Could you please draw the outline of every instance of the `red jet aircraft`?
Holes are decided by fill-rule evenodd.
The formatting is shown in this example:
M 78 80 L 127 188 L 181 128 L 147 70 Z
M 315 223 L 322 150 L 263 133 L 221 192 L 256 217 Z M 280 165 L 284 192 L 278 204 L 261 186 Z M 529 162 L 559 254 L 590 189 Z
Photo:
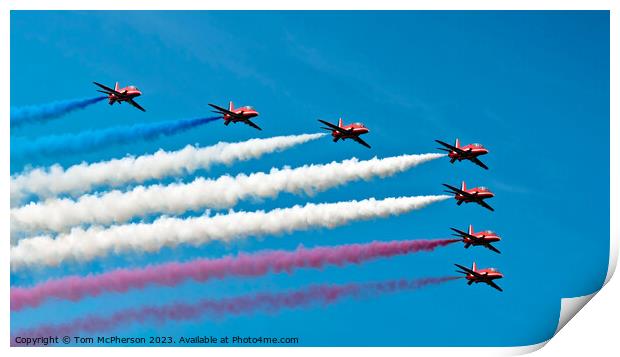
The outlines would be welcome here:
M 451 191 L 443 191 L 449 193 L 454 194 L 457 201 L 457 205 L 461 205 L 463 202 L 467 203 L 474 202 L 494 212 L 494 209 L 483 200 L 494 197 L 494 195 L 488 188 L 484 187 L 479 187 L 467 189 L 464 181 L 463 181 L 460 189 L 457 188 L 450 185 L 442 184 Z
M 489 230 L 475 233 L 473 230 L 473 227 L 470 223 L 468 232 L 461 231 L 455 228 L 449 228 L 455 232 L 454 236 L 460 237 L 465 244 L 466 249 L 472 246 L 483 246 L 497 253 L 502 253 L 491 244 L 491 243 L 500 241 L 502 239 L 494 232 Z
M 468 280 L 467 284 L 471 285 L 474 283 L 485 283 L 490 286 L 500 291 L 504 291 L 492 280 L 500 279 L 503 278 L 503 274 L 498 271 L 494 268 L 489 268 L 478 270 L 474 261 L 471 269 L 458 264 L 454 264 L 460 269 L 455 272 L 466 274 L 465 278 Z
M 263 130 L 249 119 L 259 116 L 259 114 L 254 107 L 248 106 L 243 106 L 239 108 L 234 108 L 234 104 L 231 100 L 229 103 L 229 109 L 226 109 L 213 104 L 208 105 L 212 107 L 217 110 L 212 112 L 223 115 L 224 123 L 225 125 L 229 125 L 231 121 L 232 123 L 242 122 L 246 124 L 259 130 Z
M 362 145 L 368 148 L 372 148 L 369 144 L 359 137 L 361 135 L 366 134 L 370 131 L 364 124 L 360 123 L 355 123 L 347 125 L 343 125 L 342 118 L 340 118 L 337 126 L 328 122 L 318 119 L 321 123 L 329 127 L 320 127 L 323 129 L 328 130 L 332 132 L 333 139 L 334 143 L 341 139 L 344 141 L 346 139 L 352 139 Z
M 452 164 L 456 161 L 469 160 L 481 167 L 485 169 L 489 168 L 477 158 L 479 156 L 488 154 L 489 151 L 480 144 L 476 143 L 467 145 L 461 147 L 458 138 L 457 138 L 454 146 L 439 140 L 434 140 L 438 143 L 444 146 L 446 148 L 437 148 L 441 150 L 448 152 L 448 155 Z
M 139 96 L 142 94 L 140 90 L 134 86 L 131 85 L 120 89 L 118 81 L 113 89 L 96 82 L 92 82 L 96 85 L 104 90 L 96 90 L 107 95 L 108 95 L 109 103 L 111 106 L 116 102 L 120 103 L 123 102 L 127 102 L 143 112 L 146 110 L 139 105 L 139 104 L 134 101 L 134 98 Z

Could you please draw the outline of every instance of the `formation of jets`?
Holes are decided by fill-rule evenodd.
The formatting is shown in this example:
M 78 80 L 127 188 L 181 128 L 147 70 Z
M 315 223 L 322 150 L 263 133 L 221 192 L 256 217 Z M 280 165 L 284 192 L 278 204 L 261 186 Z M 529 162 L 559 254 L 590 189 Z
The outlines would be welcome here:
M 224 125 L 228 126 L 231 122 L 236 123 L 241 122 L 258 130 L 263 130 L 256 124 L 251 119 L 259 116 L 259 112 L 252 106 L 243 106 L 235 109 L 233 102 L 230 101 L 227 109 L 212 103 L 207 104 L 216 110 L 211 111 L 221 115 L 224 121 Z M 327 126 L 321 128 L 331 131 L 334 143 L 341 140 L 351 139 L 368 148 L 372 147 L 359 136 L 365 134 L 370 131 L 363 123 L 353 123 L 348 125 L 344 125 L 341 117 L 337 125 L 318 119 L 321 123 Z M 141 111 L 146 111 L 133 99 L 143 94 L 140 90 L 134 86 L 120 87 L 118 82 L 116 82 L 114 89 L 97 82 L 92 82 L 101 89 L 96 91 L 106 94 L 110 105 L 117 103 L 127 102 Z
M 490 169 L 478 158 L 490 152 L 482 145 L 477 143 L 461 146 L 458 137 L 453 146 L 441 140 L 434 140 L 443 147 L 437 149 L 447 152 L 451 164 L 465 160 L 469 161 L 486 170 Z M 338 123 L 334 124 L 321 119 L 317 120 L 323 124 L 321 128 L 330 131 L 333 142 L 344 141 L 350 139 L 368 148 L 372 147 L 359 136 L 369 134 L 369 129 L 362 123 L 344 124 L 342 118 L 339 118 Z M 227 109 L 218 105 L 209 103 L 208 105 L 213 108 L 213 112 L 221 115 L 225 125 L 241 122 L 258 130 L 263 130 L 251 120 L 259 116 L 259 112 L 252 106 L 235 107 L 231 100 Z M 468 189 L 464 180 L 459 188 L 446 184 L 442 185 L 448 189 L 444 192 L 452 193 L 459 206 L 463 203 L 475 203 L 491 211 L 495 210 L 484 201 L 495 196 L 487 187 L 477 187 Z M 454 232 L 453 236 L 459 237 L 466 249 L 472 246 L 482 246 L 496 253 L 501 252 L 491 244 L 502 240 L 494 231 L 488 231 L 475 232 L 470 224 L 467 232 L 454 228 L 449 228 Z M 97 82 L 92 82 L 102 90 L 97 90 L 107 95 L 109 104 L 126 102 L 142 111 L 146 111 L 134 99 L 143 93 L 134 86 L 120 87 L 117 81 L 113 89 Z M 471 269 L 461 265 L 455 264 L 459 269 L 457 272 L 464 274 L 468 285 L 484 283 L 498 290 L 503 291 L 493 280 L 504 278 L 502 274 L 494 268 L 478 269 L 474 261 Z
M 478 157 L 488 154 L 489 150 L 482 145 L 477 143 L 461 146 L 459 139 L 457 137 L 454 146 L 440 140 L 434 140 L 443 147 L 437 149 L 447 152 L 451 164 L 465 160 L 469 161 L 486 170 L 490 169 Z M 483 186 L 468 189 L 464 180 L 459 188 L 446 184 L 442 185 L 447 188 L 446 192 L 454 195 L 454 198 L 459 206 L 463 203 L 475 203 L 491 211 L 495 210 L 485 201 L 495 196 L 489 189 Z M 453 236 L 459 237 L 464 244 L 466 249 L 472 246 L 482 246 L 496 253 L 501 253 L 492 243 L 502 240 L 495 232 L 488 230 L 479 232 L 475 232 L 470 224 L 467 232 L 454 228 L 449 228 L 454 232 Z M 464 274 L 468 285 L 480 283 L 484 283 L 500 291 L 504 291 L 493 281 L 504 277 L 496 268 L 477 269 L 475 261 L 471 269 L 461 265 L 455 264 L 459 269 L 457 272 Z

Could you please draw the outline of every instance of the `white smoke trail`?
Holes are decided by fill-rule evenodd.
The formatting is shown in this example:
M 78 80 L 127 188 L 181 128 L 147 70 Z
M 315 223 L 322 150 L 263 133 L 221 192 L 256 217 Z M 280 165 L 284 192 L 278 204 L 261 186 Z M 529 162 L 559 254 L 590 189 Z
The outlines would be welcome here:
M 166 151 L 160 150 L 153 154 L 134 157 L 128 157 L 88 164 L 84 163 L 72 166 L 65 170 L 60 165 L 55 165 L 48 168 L 36 168 L 12 177 L 11 182 L 11 206 L 18 205 L 27 195 L 35 195 L 41 198 L 53 197 L 63 193 L 71 194 L 75 196 L 90 191 L 95 187 L 103 185 L 116 186 L 134 182 L 142 182 L 152 179 L 159 179 L 164 177 L 191 173 L 199 169 L 206 169 L 217 163 L 229 164 L 235 161 L 243 161 L 260 157 L 265 154 L 286 149 L 296 145 L 320 138 L 325 135 L 320 133 L 272 137 L 265 139 L 252 139 L 247 141 L 234 143 L 222 142 L 215 145 L 203 148 L 199 148 L 189 145 L 178 151 Z
M 239 200 L 250 198 L 276 197 L 280 192 L 298 193 L 303 192 L 310 194 L 328 189 L 355 180 L 368 180 L 374 177 L 385 177 L 404 171 L 422 163 L 445 156 L 441 154 L 422 154 L 420 155 L 406 155 L 361 161 L 355 158 L 340 162 L 318 165 L 307 165 L 296 168 L 273 169 L 268 173 L 259 172 L 248 175 L 225 176 L 215 179 L 198 178 L 187 184 L 176 183 L 168 185 L 139 186 L 127 192 L 113 191 L 95 195 L 85 195 L 75 201 L 70 199 L 51 199 L 41 203 L 33 203 L 11 210 L 12 232 L 62 231 L 70 227 L 85 224 L 100 224 L 123 223 L 134 218 L 156 213 L 179 214 L 189 210 L 196 210 L 204 208 L 229 208 L 237 204 Z
M 423 208 L 428 205 L 452 197 L 445 195 L 389 198 L 378 200 L 373 198 L 357 201 L 318 204 L 308 203 L 306 205 L 275 209 L 270 211 L 234 212 L 212 216 L 207 215 L 183 219 L 167 217 L 160 218 L 150 224 L 140 223 L 113 226 L 108 228 L 94 226 L 87 229 L 73 228 L 69 233 L 61 234 L 54 238 L 50 236 L 41 236 L 20 240 L 17 245 L 11 247 L 11 266 L 13 270 L 37 266 L 56 266 L 67 261 L 86 262 L 112 253 L 135 252 L 155 252 L 164 247 L 175 247 L 181 244 L 201 245 L 214 240 L 225 241 L 251 236 L 273 235 L 314 228 L 331 228 L 359 220 L 366 220 L 396 215 Z

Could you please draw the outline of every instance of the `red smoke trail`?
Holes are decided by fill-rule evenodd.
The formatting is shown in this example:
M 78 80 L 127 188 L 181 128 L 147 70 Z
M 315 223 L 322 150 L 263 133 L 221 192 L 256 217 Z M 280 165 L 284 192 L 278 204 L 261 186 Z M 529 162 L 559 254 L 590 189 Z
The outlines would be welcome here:
M 214 300 L 205 299 L 193 304 L 181 303 L 159 306 L 146 306 L 141 308 L 123 310 L 115 313 L 110 316 L 98 316 L 92 315 L 61 324 L 53 325 L 44 325 L 30 329 L 20 331 L 11 338 L 11 343 L 16 344 L 14 337 L 72 336 L 105 332 L 130 323 L 163 323 L 170 320 L 176 321 L 195 320 L 204 315 L 220 318 L 232 315 L 248 314 L 257 311 L 277 312 L 284 308 L 294 308 L 317 304 L 329 305 L 343 298 L 360 298 L 401 291 L 415 290 L 430 285 L 440 284 L 452 280 L 459 279 L 459 277 L 440 277 L 411 280 L 403 279 L 369 283 L 337 285 L 316 285 L 303 289 L 280 293 L 266 293 Z
M 270 272 L 276 273 L 289 272 L 298 268 L 321 268 L 327 265 L 359 264 L 369 260 L 413 253 L 421 251 L 431 251 L 437 247 L 444 246 L 460 240 L 452 239 L 448 240 L 416 240 L 381 242 L 377 241 L 364 244 L 355 244 L 307 249 L 301 246 L 294 251 L 266 251 L 253 254 L 242 254 L 215 259 L 203 259 L 182 263 L 171 263 L 136 269 L 121 269 L 98 275 L 80 276 L 72 276 L 45 282 L 29 288 L 11 287 L 11 310 L 15 311 L 27 307 L 36 307 L 46 299 L 53 298 L 76 301 L 89 296 L 94 297 L 106 292 L 125 292 L 131 289 L 141 289 L 151 284 L 169 286 L 175 286 L 189 279 L 201 282 L 214 278 L 222 279 L 227 276 L 240 276 L 251 277 L 264 275 Z

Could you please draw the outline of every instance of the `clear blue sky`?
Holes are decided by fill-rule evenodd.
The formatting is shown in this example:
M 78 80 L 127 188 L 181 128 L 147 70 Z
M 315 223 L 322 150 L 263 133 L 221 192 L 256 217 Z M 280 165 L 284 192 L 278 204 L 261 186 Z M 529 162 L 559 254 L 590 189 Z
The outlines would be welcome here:
M 325 229 L 195 248 L 185 247 L 142 256 L 120 256 L 85 264 L 10 275 L 12 285 L 26 285 L 70 273 L 82 274 L 151 263 L 207 257 L 267 248 L 292 249 L 301 243 L 310 246 L 397 239 L 438 238 L 449 235 L 449 227 L 493 229 L 504 238 L 497 246 L 504 254 L 454 245 L 436 251 L 353 266 L 266 276 L 256 279 L 229 279 L 202 284 L 187 283 L 175 288 L 153 288 L 121 295 L 107 295 L 78 302 L 52 302 L 11 315 L 12 331 L 44 322 L 62 322 L 87 313 L 105 314 L 127 307 L 237 295 L 261 291 L 281 291 L 318 283 L 359 282 L 397 278 L 453 275 L 453 263 L 498 267 L 506 276 L 501 282 L 504 294 L 481 285 L 469 287 L 461 280 L 422 290 L 359 300 L 343 300 L 336 304 L 224 319 L 154 325 L 130 325 L 109 333 L 126 336 L 189 335 L 298 336 L 302 345 L 445 346 L 482 345 L 502 346 L 532 344 L 549 338 L 556 328 L 561 298 L 588 294 L 600 287 L 607 269 L 609 229 L 609 12 L 56 12 L 13 12 L 11 16 L 11 105 L 18 106 L 96 95 L 92 82 L 134 84 L 144 92 L 138 102 L 148 110 L 145 114 L 126 105 L 111 107 L 103 103 L 41 125 L 30 125 L 11 131 L 11 137 L 34 137 L 128 124 L 200 116 L 208 112 L 207 102 L 251 104 L 262 113 L 256 122 L 265 129 L 261 132 L 240 124 L 227 127 L 217 122 L 165 139 L 119 146 L 81 155 L 12 162 L 12 174 L 29 165 L 69 164 L 151 152 L 160 148 L 175 150 L 193 142 L 205 146 L 221 140 L 231 141 L 318 131 L 317 118 L 364 122 L 372 131 L 365 138 L 373 147 L 372 151 L 352 142 L 333 143 L 327 138 L 256 160 L 196 173 L 209 177 L 351 158 L 366 158 L 435 151 L 434 139 L 481 142 L 492 151 L 482 160 L 491 168 L 487 172 L 467 162 L 452 165 L 441 159 L 388 179 L 354 183 L 309 197 L 284 194 L 277 199 L 242 203 L 236 209 L 268 209 L 302 203 L 441 193 L 441 183 L 459 184 L 460 179 L 495 190 L 492 213 L 470 204 L 458 208 L 452 200 L 397 217 L 358 223 L 331 230 Z

